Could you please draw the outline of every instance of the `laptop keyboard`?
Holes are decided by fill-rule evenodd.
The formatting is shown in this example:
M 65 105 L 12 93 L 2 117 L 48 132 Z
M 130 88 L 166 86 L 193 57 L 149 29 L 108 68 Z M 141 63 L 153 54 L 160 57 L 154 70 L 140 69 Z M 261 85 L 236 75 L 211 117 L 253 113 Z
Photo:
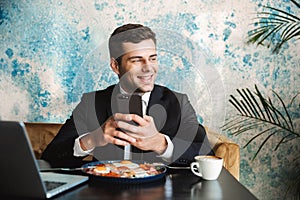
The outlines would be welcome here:
M 58 187 L 62 186 L 63 185 L 67 183 L 63 182 L 59 182 L 49 181 L 44 181 L 47 191 L 49 191 Z

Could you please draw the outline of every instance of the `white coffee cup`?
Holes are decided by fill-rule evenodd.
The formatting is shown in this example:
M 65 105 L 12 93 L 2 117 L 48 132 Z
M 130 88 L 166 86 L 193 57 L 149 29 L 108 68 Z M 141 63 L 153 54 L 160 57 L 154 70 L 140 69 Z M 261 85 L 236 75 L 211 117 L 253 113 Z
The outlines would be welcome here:
M 219 176 L 220 173 L 222 169 L 223 163 L 223 158 L 216 156 L 210 156 L 207 155 L 203 156 L 197 156 L 194 158 L 196 162 L 192 162 L 190 166 L 191 166 L 191 171 L 196 175 L 206 180 L 216 180 Z

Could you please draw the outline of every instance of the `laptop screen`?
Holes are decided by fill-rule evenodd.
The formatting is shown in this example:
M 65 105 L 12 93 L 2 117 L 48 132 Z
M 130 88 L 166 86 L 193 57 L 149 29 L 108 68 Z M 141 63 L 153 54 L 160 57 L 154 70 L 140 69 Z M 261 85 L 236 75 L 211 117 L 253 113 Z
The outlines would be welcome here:
M 43 198 L 50 197 L 86 181 L 89 179 L 85 176 L 53 173 L 46 173 L 47 181 L 51 181 L 51 176 L 55 175 L 54 179 L 57 182 L 62 182 L 70 184 L 61 184 L 54 193 L 47 193 L 46 186 L 44 183 L 36 160 L 23 122 L 0 121 L 0 158 L 1 162 L 0 169 L 1 182 L 6 184 L 1 184 L 0 191 L 0 196 L 10 196 L 33 197 Z M 64 181 L 59 181 L 61 175 L 63 180 Z

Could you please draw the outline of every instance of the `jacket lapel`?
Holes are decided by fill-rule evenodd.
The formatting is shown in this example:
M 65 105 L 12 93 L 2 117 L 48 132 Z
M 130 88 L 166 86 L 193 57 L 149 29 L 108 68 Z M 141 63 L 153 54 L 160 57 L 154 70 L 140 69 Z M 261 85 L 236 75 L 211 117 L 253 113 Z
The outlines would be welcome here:
M 153 91 L 151 93 L 150 98 L 148 104 L 147 110 L 146 113 L 149 114 L 149 110 L 151 107 L 152 106 L 156 104 L 162 104 L 161 99 L 163 95 L 161 88 L 156 85 L 155 84 Z

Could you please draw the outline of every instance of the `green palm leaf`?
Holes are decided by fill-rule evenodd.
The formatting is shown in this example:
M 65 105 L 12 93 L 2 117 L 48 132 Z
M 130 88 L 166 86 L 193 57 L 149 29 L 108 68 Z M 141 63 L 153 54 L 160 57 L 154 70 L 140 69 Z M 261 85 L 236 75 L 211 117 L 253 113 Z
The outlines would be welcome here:
M 278 137 L 280 138 L 279 142 L 275 145 L 274 152 L 283 144 L 298 139 L 299 142 L 300 136 L 299 130 L 295 131 L 293 120 L 293 118 L 288 110 L 295 107 L 292 106 L 296 101 L 296 97 L 300 96 L 300 93 L 293 97 L 289 104 L 286 106 L 280 95 L 273 90 L 273 96 L 278 103 L 275 105 L 270 97 L 265 97 L 255 84 L 255 90 L 251 92 L 249 88 L 243 89 L 237 89 L 238 96 L 230 95 L 229 103 L 236 109 L 237 113 L 235 117 L 226 120 L 226 122 L 222 127 L 223 131 L 227 131 L 235 136 L 254 133 L 243 147 L 245 148 L 254 141 L 261 141 L 254 153 L 252 160 L 256 158 L 263 148 L 272 137 Z M 297 158 L 294 160 L 295 169 L 288 184 L 288 188 L 285 197 L 291 196 L 300 199 L 300 169 L 299 167 L 300 157 L 296 151 Z M 300 103 L 295 108 L 300 109 Z
M 262 7 L 269 11 L 261 12 L 256 13 L 258 16 L 254 25 L 258 26 L 258 27 L 248 32 L 248 39 L 247 43 L 256 43 L 257 45 L 261 45 L 269 47 L 274 43 L 273 53 L 278 53 L 282 46 L 284 44 L 290 40 L 290 39 L 295 38 L 296 40 L 300 39 L 300 18 L 297 16 L 282 10 L 273 7 L 267 6 Z M 294 0 L 290 0 L 296 7 L 296 8 L 300 9 L 300 5 Z
M 255 84 L 255 91 L 251 92 L 248 88 L 244 89 L 237 89 L 238 97 L 231 95 L 229 101 L 237 111 L 238 113 L 236 117 L 232 119 L 227 120 L 226 124 L 223 125 L 222 129 L 227 131 L 234 135 L 238 135 L 253 130 L 255 130 L 256 133 L 258 129 L 260 131 L 252 137 L 247 143 L 244 147 L 246 147 L 252 142 L 256 139 L 264 136 L 264 139 L 255 153 L 253 160 L 258 154 L 262 148 L 267 142 L 272 137 L 276 135 L 281 137 L 281 140 L 276 144 L 275 150 L 277 150 L 281 144 L 282 144 L 300 137 L 300 133 L 295 131 L 292 118 L 289 112 L 287 107 L 281 97 L 273 90 L 274 97 L 279 101 L 279 105 L 275 105 L 271 99 L 272 98 L 265 98 L 263 94 L 259 90 Z M 292 101 L 293 103 L 295 100 L 295 96 Z

